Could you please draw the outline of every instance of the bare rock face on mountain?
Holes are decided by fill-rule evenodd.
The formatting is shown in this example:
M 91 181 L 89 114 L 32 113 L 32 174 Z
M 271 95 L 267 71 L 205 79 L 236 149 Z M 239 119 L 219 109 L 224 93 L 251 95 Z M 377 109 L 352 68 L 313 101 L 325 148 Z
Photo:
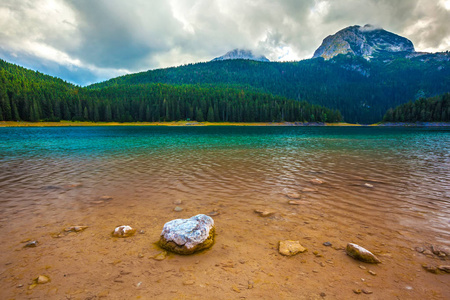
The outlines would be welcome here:
M 313 58 L 322 57 L 326 59 L 330 59 L 339 54 L 346 54 L 348 53 L 370 59 L 377 53 L 387 53 L 398 52 L 413 53 L 415 50 L 412 42 L 408 39 L 374 26 L 370 25 L 366 25 L 363 27 L 356 25 L 342 29 L 335 34 L 329 36 L 324 39 L 321 45 L 315 52 Z
M 240 49 L 235 49 L 233 50 L 228 52 L 224 55 L 213 59 L 212 61 L 219 61 L 226 60 L 241 59 L 258 61 L 265 62 L 269 62 L 269 60 L 264 56 L 259 56 L 255 55 L 252 51 L 248 50 Z

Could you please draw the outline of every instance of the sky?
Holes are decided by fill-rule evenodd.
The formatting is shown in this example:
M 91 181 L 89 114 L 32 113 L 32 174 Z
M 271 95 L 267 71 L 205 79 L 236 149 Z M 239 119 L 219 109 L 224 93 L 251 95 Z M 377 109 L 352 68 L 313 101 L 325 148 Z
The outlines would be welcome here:
M 290 61 L 310 58 L 325 37 L 349 26 L 371 24 L 405 37 L 413 41 L 416 51 L 437 52 L 450 50 L 450 0 L 141 0 L 0 0 L 0 58 L 7 61 L 60 78 L 72 83 L 83 86 L 125 74 L 192 63 L 208 61 L 229 51 L 238 48 L 251 50 L 258 54 L 264 55 L 272 61 Z

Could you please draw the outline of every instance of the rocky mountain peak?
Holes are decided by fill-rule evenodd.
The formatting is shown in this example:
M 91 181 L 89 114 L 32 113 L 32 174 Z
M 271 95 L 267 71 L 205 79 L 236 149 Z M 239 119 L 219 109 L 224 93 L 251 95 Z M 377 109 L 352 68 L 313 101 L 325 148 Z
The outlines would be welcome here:
M 336 33 L 325 38 L 320 46 L 315 52 L 313 58 L 322 57 L 326 59 L 330 59 L 339 54 L 345 54 L 349 53 L 357 56 L 361 56 L 367 59 L 372 59 L 375 53 L 390 52 L 405 52 L 410 53 L 415 51 L 412 42 L 408 39 L 372 25 L 368 24 L 362 27 L 357 25 L 348 27 L 341 30 Z
M 265 62 L 269 62 L 269 61 L 266 57 L 261 55 L 261 56 L 254 55 L 252 51 L 251 50 L 239 49 L 235 49 L 233 50 L 228 52 L 224 55 L 219 57 L 214 58 L 212 61 L 219 61 L 226 60 L 241 59 L 258 61 Z

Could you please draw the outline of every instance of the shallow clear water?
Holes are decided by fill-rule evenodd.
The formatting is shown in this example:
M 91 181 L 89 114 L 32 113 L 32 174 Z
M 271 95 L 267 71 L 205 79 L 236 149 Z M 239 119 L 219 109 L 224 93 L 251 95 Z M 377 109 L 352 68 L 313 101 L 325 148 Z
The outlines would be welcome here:
M 414 212 L 424 212 L 431 227 L 445 232 L 449 229 L 450 199 L 450 129 L 437 128 L 293 127 L 89 127 L 73 128 L 0 128 L 0 198 L 3 214 L 9 209 L 37 204 L 41 201 L 59 200 L 58 196 L 66 191 L 63 187 L 72 184 L 82 184 L 84 189 L 79 196 L 114 192 L 130 193 L 140 189 L 168 198 L 181 197 L 236 198 L 238 202 L 246 198 L 265 198 L 270 202 L 270 196 L 304 187 L 311 178 L 318 177 L 330 186 L 325 198 L 315 199 L 322 205 L 334 205 L 337 213 L 360 209 L 371 214 L 389 214 L 410 215 L 415 220 Z M 367 182 L 375 187 L 369 191 L 363 184 Z M 76 196 L 72 201 L 83 200 Z M 400 222 L 411 222 L 406 219 Z
M 146 225 L 156 227 L 155 232 L 166 222 L 175 217 L 185 217 L 214 210 L 222 212 L 217 218 L 232 234 L 229 240 L 241 240 L 243 234 L 239 232 L 239 221 L 254 219 L 253 209 L 260 208 L 277 211 L 272 230 L 253 233 L 263 240 L 266 233 L 268 240 L 279 232 L 289 232 L 289 224 L 308 226 L 319 218 L 326 222 L 323 228 L 311 225 L 321 239 L 334 239 L 343 245 L 352 238 L 365 239 L 367 244 L 385 245 L 395 239 L 396 247 L 412 247 L 435 243 L 450 245 L 450 128 L 315 127 L 119 127 L 0 128 L 0 225 L 11 232 L 20 232 L 22 228 L 36 228 L 37 224 L 44 223 L 55 227 L 80 221 L 91 222 L 90 226 L 112 227 L 119 224 L 109 224 L 111 218 L 143 225 L 146 217 L 155 221 Z M 298 208 L 287 204 L 289 193 L 300 193 L 302 205 Z M 175 200 L 182 200 L 184 210 L 182 214 L 173 213 Z M 98 203 L 101 195 L 110 195 L 115 199 L 109 203 Z M 319 185 L 310 182 L 316 178 L 324 182 Z M 305 188 L 312 188 L 316 192 L 306 192 Z M 83 219 L 82 215 L 89 215 L 91 219 Z

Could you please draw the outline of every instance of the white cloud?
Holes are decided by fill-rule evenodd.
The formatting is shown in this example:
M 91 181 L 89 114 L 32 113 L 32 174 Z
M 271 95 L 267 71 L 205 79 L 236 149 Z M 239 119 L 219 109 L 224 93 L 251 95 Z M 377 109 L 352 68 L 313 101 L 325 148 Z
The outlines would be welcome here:
M 395 1 L 373 0 L 248 0 L 95 0 L 1 0 L 0 5 L 0 57 L 11 57 L 19 64 L 26 59 L 28 65 L 42 65 L 41 61 L 51 62 L 81 73 L 77 78 L 90 74 L 84 82 L 90 82 L 94 79 L 103 80 L 118 74 L 209 60 L 236 48 L 248 48 L 273 60 L 297 60 L 311 57 L 325 37 L 351 25 L 377 24 L 385 29 L 404 36 L 412 40 L 417 51 L 449 51 L 450 41 L 450 0 L 401 0 Z

